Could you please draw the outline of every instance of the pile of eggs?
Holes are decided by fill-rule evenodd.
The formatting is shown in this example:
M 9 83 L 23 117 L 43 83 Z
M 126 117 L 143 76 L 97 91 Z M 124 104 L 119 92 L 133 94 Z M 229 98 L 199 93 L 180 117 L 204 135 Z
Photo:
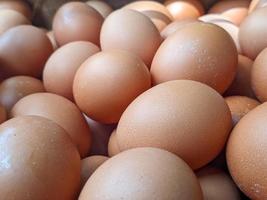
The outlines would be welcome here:
M 115 10 L 104 1 L 92 0 L 85 2 L 70 2 L 62 5 L 54 16 L 52 30 L 31 25 L 32 17 L 32 10 L 23 0 L 0 1 L 0 200 L 190 200 L 237 200 L 244 199 L 267 200 L 267 102 L 267 27 L 267 0 L 217 0 L 209 10 L 204 5 L 204 1 L 192 0 L 168 0 L 162 3 L 151 1 L 135 1 Z

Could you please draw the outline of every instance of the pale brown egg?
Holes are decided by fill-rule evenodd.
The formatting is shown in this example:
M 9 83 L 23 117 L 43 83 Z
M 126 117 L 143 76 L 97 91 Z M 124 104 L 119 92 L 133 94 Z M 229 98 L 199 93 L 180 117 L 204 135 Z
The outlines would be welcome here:
M 35 93 L 44 92 L 45 90 L 42 82 L 38 79 L 32 77 L 26 76 L 14 76 L 3 81 L 0 85 L 0 104 L 4 106 L 8 113 L 16 103 L 22 98 L 28 95 Z
M 112 157 L 116 155 L 121 152 L 118 145 L 116 134 L 116 130 L 115 128 L 111 135 L 109 139 L 108 146 L 108 154 L 111 158 Z
M 26 75 L 36 77 L 40 77 L 45 63 L 53 51 L 52 45 L 49 39 L 44 31 L 36 27 L 28 25 L 21 25 L 12 28 L 3 33 L 0 38 L 0 52 L 1 72 L 6 74 L 7 77 L 17 75 Z
M 198 20 L 205 22 L 209 22 L 215 20 L 223 20 L 231 22 L 229 18 L 225 16 L 218 14 L 205 14 L 198 18 Z
M 220 93 L 223 93 L 230 85 L 235 77 L 238 59 L 237 49 L 230 35 L 223 29 L 216 25 L 200 22 L 196 23 L 192 23 L 166 39 L 159 48 L 153 60 L 151 68 L 152 79 L 154 85 L 173 80 L 186 79 L 198 81 L 206 84 L 212 87 Z
M 257 100 L 248 97 L 242 96 L 228 96 L 230 97 L 226 97 L 225 100 L 230 109 L 232 116 L 233 126 L 235 126 L 243 117 L 260 104 Z
M 69 99 L 73 101 L 73 92 L 72 90 L 74 77 L 78 69 L 85 60 L 96 53 L 100 51 L 99 47 L 94 44 L 90 42 L 84 41 L 77 41 L 75 42 L 71 42 L 61 47 L 54 52 L 50 57 L 46 63 L 43 73 L 43 77 L 44 85 L 47 91 L 53 93 L 60 95 Z
M 32 12 L 29 6 L 25 1 L 17 0 L 4 0 L 0 1 L 0 10 L 3 9 L 9 9 L 14 10 L 24 15 L 27 19 L 31 20 L 32 16 Z
M 151 21 L 148 17 L 136 11 L 126 9 L 122 9 L 114 12 L 108 16 L 103 24 L 100 37 L 101 47 L 103 51 L 115 49 L 127 50 L 138 55 L 145 63 L 149 67 L 154 56 L 158 48 L 162 41 L 160 34 L 156 27 Z
M 47 36 L 52 44 L 54 50 L 56 50 L 58 47 L 58 45 L 55 38 L 53 31 L 49 31 L 45 34 L 47 34 Z
M 193 172 L 184 161 L 169 152 L 153 148 L 140 148 L 138 149 L 133 149 L 119 154 L 111 158 L 102 164 L 89 179 L 85 185 L 79 197 L 79 200 L 95 200 L 99 199 L 104 200 L 116 199 L 139 200 L 165 199 L 172 200 L 203 200 L 202 191 L 195 175 Z
M 80 184 L 80 168 L 81 166 L 79 153 L 64 129 L 50 120 L 40 117 L 34 116 L 20 117 L 14 118 L 0 125 L 0 138 L 1 152 L 0 156 L 1 164 L 0 170 L 1 176 L 0 182 L 1 190 L 1 199 L 17 199 L 21 200 L 38 199 L 75 199 L 78 195 Z
M 76 106 L 76 105 L 67 99 L 58 95 L 49 93 L 35 93 L 37 94 L 32 94 L 25 97 L 19 100 L 14 106 L 11 111 L 11 117 L 34 115 L 44 117 L 49 119 L 55 122 L 65 129 L 78 149 L 82 158 L 86 157 L 89 153 L 91 145 L 91 135 L 89 127 L 86 122 L 84 117 L 80 111 Z
M 264 103 L 251 111 L 241 119 L 232 132 L 228 141 L 227 148 L 227 162 L 230 173 L 238 187 L 251 199 L 259 200 L 263 199 L 267 199 L 267 181 L 265 177 L 267 173 L 267 162 L 266 158 L 267 150 L 267 142 L 266 136 L 267 122 L 267 103 Z
M 99 166 L 101 166 L 104 162 L 108 160 L 108 157 L 104 156 L 96 155 L 95 156 L 91 156 L 86 158 L 81 161 L 81 188 L 83 188 L 83 187 L 87 181 L 96 170 Z
M 99 36 L 101 27 L 103 22 L 103 18 L 100 13 L 99 13 L 93 8 L 82 2 L 69 2 L 60 7 L 55 15 L 53 22 L 53 29 L 56 40 L 60 47 L 61 46 L 69 42 L 85 40 L 83 41 L 89 41 L 97 45 L 99 44 Z
M 127 51 L 115 50 L 111 51 L 104 51 L 96 54 L 87 59 L 78 70 L 74 78 L 73 91 L 75 101 L 80 109 L 89 117 L 100 122 L 109 124 L 118 122 L 122 114 L 128 105 L 139 95 L 151 87 L 151 80 L 149 71 L 141 59 L 137 56 Z
M 96 10 L 101 14 L 103 18 L 106 18 L 113 10 L 111 6 L 104 1 L 98 0 L 90 0 L 86 2 L 88 6 L 89 5 L 90 6 Z
M 197 169 L 212 161 L 220 152 L 223 148 L 232 127 L 231 113 L 226 103 L 221 95 L 208 86 L 198 82 L 187 80 L 179 80 L 177 81 L 172 81 L 161 84 L 152 88 L 141 95 L 132 102 L 123 114 L 119 122 L 116 133 L 116 137 L 121 151 L 137 147 L 155 147 L 164 149 L 174 153 L 179 156 L 189 164 L 193 169 Z

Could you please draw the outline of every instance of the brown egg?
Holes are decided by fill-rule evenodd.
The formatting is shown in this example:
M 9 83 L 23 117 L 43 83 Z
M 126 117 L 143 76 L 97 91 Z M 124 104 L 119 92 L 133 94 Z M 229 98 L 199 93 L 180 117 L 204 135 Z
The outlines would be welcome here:
M 162 41 L 162 39 L 159 32 L 155 26 L 148 17 L 136 11 L 124 9 L 122 9 L 114 12 L 107 17 L 102 27 L 100 37 L 101 47 L 103 51 L 115 49 L 127 50 L 132 52 L 140 56 L 147 66 L 150 67 L 151 62 L 158 48 Z M 142 34 L 139 33 L 141 29 Z
M 248 97 L 242 96 L 229 96 L 231 97 L 226 97 L 225 100 L 229 107 L 232 114 L 233 126 L 235 126 L 240 120 L 243 117 L 252 110 L 259 105 L 260 105 L 260 103 L 254 99 Z
M 58 45 L 55 38 L 53 31 L 48 31 L 46 34 L 52 44 L 54 50 L 56 50 L 58 47 Z
M 207 200 L 241 200 L 241 198 L 238 190 L 231 178 L 224 172 L 218 169 L 214 168 L 207 167 L 197 172 L 197 176 L 201 186 L 203 193 L 204 199 Z
M 52 54 L 46 63 L 43 73 L 43 77 L 44 85 L 47 91 L 53 93 L 60 95 L 69 99 L 73 101 L 73 94 L 72 89 L 74 77 L 78 69 L 85 60 L 94 54 L 100 51 L 99 47 L 90 42 L 82 41 L 75 41 L 77 42 L 72 42 L 65 45 L 60 48 Z
M 31 20 L 32 16 L 32 12 L 29 6 L 25 1 L 17 0 L 3 0 L 1 1 L 0 2 L 0 9 L 9 9 L 14 10 L 22 14 L 26 17 L 27 17 L 27 19 Z
M 87 181 L 96 170 L 99 166 L 101 166 L 104 162 L 108 160 L 108 157 L 102 156 L 91 156 L 86 158 L 81 161 L 81 183 L 82 187 L 84 186 Z
M 267 122 L 267 102 L 254 109 L 242 118 L 236 126 L 230 136 L 227 146 L 227 161 L 229 170 L 235 182 L 238 186 L 249 198 L 257 200 L 263 199 L 267 199 L 267 179 L 265 178 L 267 173 L 267 161 L 266 157 L 267 151 L 267 142 L 266 136 Z
M 267 7 L 263 7 L 263 8 L 256 10 L 247 17 L 246 18 L 241 25 L 240 28 L 239 36 L 241 48 L 244 55 L 254 60 L 257 56 L 263 49 L 267 47 L 267 25 L 266 21 L 267 15 Z
M 68 200 L 75 199 L 79 191 L 80 181 L 80 168 L 81 166 L 79 154 L 65 130 L 53 122 L 42 117 L 30 116 L 25 117 L 18 117 L 10 120 L 0 125 L 0 140 L 1 152 L 0 156 L 1 164 L 0 170 L 1 176 L 0 182 L 1 190 L 1 199 L 17 199 L 21 200 L 38 199 L 63 199 Z
M 88 5 L 96 10 L 101 14 L 103 18 L 106 18 L 113 10 L 110 5 L 105 2 L 106 1 L 94 0 L 90 0 L 86 2 L 87 4 Z
M 137 147 L 155 147 L 164 149 L 174 153 L 179 156 L 189 164 L 193 169 L 197 169 L 203 166 L 215 158 L 223 148 L 232 126 L 232 122 L 230 110 L 222 97 L 213 89 L 201 83 L 188 80 L 180 80 L 176 81 L 172 81 L 158 85 L 147 91 L 134 100 L 122 115 L 117 128 L 116 135 L 120 150 L 125 150 Z
M 41 81 L 35 78 L 27 76 L 14 76 L 3 81 L 0 85 L 0 104 L 4 106 L 7 111 L 9 112 L 16 103 L 22 98 L 26 96 L 34 93 L 43 92 L 45 91 L 43 84 Z
M 199 17 L 204 14 L 204 9 L 202 3 L 197 0 L 169 0 L 165 2 L 166 7 L 172 15 L 175 20 L 193 19 L 197 19 Z
M 16 103 L 11 111 L 11 116 L 14 117 L 19 116 L 34 115 L 44 117 L 49 119 L 55 122 L 65 129 L 72 139 L 74 143 L 77 147 L 79 151 L 82 158 L 88 155 L 91 145 L 91 135 L 89 127 L 86 122 L 82 114 L 78 108 L 69 100 L 57 95 L 48 93 L 35 93 L 37 94 L 32 94 L 25 97 L 20 100 Z
M 205 22 L 210 22 L 214 20 L 223 20 L 231 22 L 229 18 L 225 16 L 218 14 L 205 14 L 198 18 L 198 20 Z
M 162 30 L 161 33 L 162 38 L 166 39 L 168 37 L 173 34 L 177 31 L 192 23 L 200 22 L 198 20 L 194 19 L 185 19 L 187 20 L 183 20 L 175 21 L 171 23 Z
M 103 22 L 103 18 L 100 13 L 99 13 L 93 8 L 89 6 L 85 3 L 79 2 L 70 2 L 65 4 L 61 7 L 59 9 L 55 15 L 53 22 L 53 29 L 57 43 L 61 46 L 67 43 L 75 41 L 80 41 L 82 40 L 91 42 L 98 45 L 99 43 L 99 36 L 101 27 Z
M 75 100 L 79 108 L 89 117 L 102 123 L 117 123 L 127 106 L 139 95 L 151 87 L 151 81 L 150 74 L 146 66 L 138 56 L 126 51 L 115 50 L 111 51 L 103 51 L 92 56 L 84 62 L 75 75 L 73 87 L 73 92 Z
M 159 149 L 149 148 L 141 148 L 137 149 L 133 149 L 119 154 L 111 158 L 101 165 L 89 179 L 85 185 L 79 197 L 79 200 L 95 200 L 99 199 L 104 200 L 116 199 L 139 200 L 150 200 L 154 199 L 167 200 L 194 200 L 203 200 L 201 189 L 199 184 L 195 175 L 185 162 L 171 153 Z
M 220 93 L 223 93 L 230 85 L 233 80 L 236 72 L 238 56 L 236 47 L 232 39 L 225 30 L 215 25 L 200 22 L 190 24 L 166 39 L 159 48 L 153 60 L 151 68 L 151 72 L 154 85 L 172 80 L 185 79 L 198 81 L 206 84 L 212 87 Z
M 238 61 L 237 72 L 234 80 L 231 85 L 228 89 L 225 94 L 226 96 L 230 96 L 237 95 L 246 96 L 250 97 L 255 98 L 255 96 L 251 86 L 251 71 L 253 63 L 253 61 L 245 56 L 239 55 L 238 57 Z
M 7 74 L 7 76 L 22 75 L 27 75 L 36 77 L 40 77 L 44 66 L 48 58 L 53 52 L 53 48 L 51 43 L 46 35 L 44 31 L 36 27 L 28 25 L 20 25 L 22 26 L 17 26 L 10 29 L 1 35 L 0 40 L 0 51 L 1 69 L 3 73 Z
M 3 108 L 5 107 L 0 104 L 0 124 L 7 120 L 7 113 L 5 108 Z
M 0 9 L 0 34 L 4 33 L 4 32 L 13 27 L 20 25 L 26 24 L 30 24 L 29 20 L 23 15 L 20 13 L 16 11 L 7 9 Z
M 115 128 L 111 135 L 109 139 L 108 146 L 108 154 L 111 158 L 112 157 L 116 155 L 121 152 L 118 145 L 116 134 L 116 130 Z

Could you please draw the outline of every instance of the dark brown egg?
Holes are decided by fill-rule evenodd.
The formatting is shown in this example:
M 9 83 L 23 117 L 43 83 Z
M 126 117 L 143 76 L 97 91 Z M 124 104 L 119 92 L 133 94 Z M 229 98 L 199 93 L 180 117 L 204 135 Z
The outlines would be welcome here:
M 29 6 L 25 1 L 17 0 L 2 0 L 4 1 L 0 1 L 0 9 L 9 9 L 14 10 L 24 15 L 27 19 L 31 20 L 32 16 L 32 12 Z
M 55 36 L 56 40 L 60 46 L 70 42 L 83 40 L 85 41 L 89 41 L 95 44 L 99 45 L 99 36 L 101 27 L 103 22 L 103 18 L 100 13 L 99 13 L 93 8 L 89 6 L 85 3 L 79 2 L 69 2 L 60 7 L 55 16 L 53 22 L 53 29 Z
M 198 81 L 206 84 L 212 87 L 220 93 L 222 93 L 228 88 L 235 77 L 238 59 L 237 49 L 230 35 L 223 29 L 215 25 L 201 22 L 196 23 L 192 23 L 166 39 L 159 48 L 153 60 L 151 68 L 151 72 L 154 85 L 173 80 L 186 79 Z
M 0 104 L 0 124 L 7 120 L 7 112 L 5 108 L 5 107 Z
M 55 51 L 58 47 L 58 45 L 55 38 L 53 31 L 49 31 L 46 33 L 50 41 L 51 42 L 54 49 Z
M 4 106 L 7 111 L 9 112 L 16 103 L 22 98 L 26 96 L 34 93 L 43 92 L 45 91 L 43 84 L 41 81 L 35 78 L 27 76 L 14 76 L 3 81 L 0 85 L 0 104 Z
M 236 126 L 230 136 L 227 146 L 227 162 L 229 170 L 235 182 L 240 189 L 251 199 L 259 200 L 263 199 L 267 199 L 267 179 L 265 178 L 267 173 L 267 161 L 266 157 L 267 151 L 267 138 L 266 134 L 267 126 L 266 120 L 267 122 L 267 102 L 254 109 L 242 118 Z
M 101 14 L 103 18 L 106 18 L 113 10 L 110 5 L 105 2 L 105 1 L 94 0 L 90 0 L 86 2 L 87 4 L 88 5 L 96 10 Z
M 116 134 L 116 128 L 112 133 L 109 139 L 108 146 L 108 155 L 111 157 L 116 155 L 121 152 L 118 145 Z
M 179 156 L 189 164 L 193 169 L 197 169 L 203 166 L 215 158 L 223 148 L 232 127 L 231 113 L 224 99 L 214 90 L 206 85 L 198 82 L 187 80 L 179 80 L 164 83 L 154 87 L 145 92 L 133 101 L 123 114 L 117 128 L 116 137 L 121 151 L 137 147 L 155 147 L 164 149 L 174 153 Z
M 201 189 L 196 177 L 193 172 L 184 161 L 169 152 L 158 149 L 150 148 L 141 148 L 137 149 L 133 149 L 119 154 L 111 158 L 101 165 L 89 179 L 85 185 L 79 197 L 79 200 L 95 200 L 99 199 L 104 200 L 116 199 L 139 200 L 165 199 L 172 200 L 203 200 Z
M 73 101 L 73 94 L 72 89 L 74 77 L 78 69 L 84 61 L 92 55 L 100 51 L 99 47 L 90 42 L 82 41 L 75 41 L 77 42 L 72 42 L 65 45 L 61 47 L 56 51 L 52 54 L 46 63 L 43 73 L 43 77 L 44 85 L 47 91 L 53 93 L 63 96 Z
M 32 94 L 25 97 L 18 101 L 15 105 L 11 111 L 11 116 L 14 117 L 19 116 L 34 115 L 44 117 L 49 119 L 55 122 L 65 129 L 72 139 L 72 140 L 77 147 L 79 151 L 82 158 L 88 155 L 91 145 L 91 135 L 89 127 L 86 122 L 85 119 L 80 111 L 76 106 L 76 105 L 67 99 L 57 95 L 48 93 L 35 93 L 37 94 Z
M 0 181 L 1 191 L 1 199 L 17 199 L 21 200 L 38 199 L 63 199 L 68 200 L 76 198 L 79 191 L 80 183 L 80 168 L 81 166 L 79 153 L 64 129 L 53 122 L 45 118 L 32 116 L 14 118 L 0 125 L 0 141 L 1 151 L 0 158 L 1 162 L 0 169 L 1 177 Z
M 160 34 L 156 27 L 149 18 L 139 12 L 131 10 L 126 9 L 122 9 L 114 12 L 107 17 L 102 27 L 100 37 L 101 47 L 103 51 L 115 49 L 127 50 L 140 56 L 147 66 L 150 67 L 151 62 L 158 48 L 162 41 Z M 142 33 L 139 31 L 142 30 Z
M 36 27 L 28 25 L 20 25 L 22 26 L 17 26 L 10 29 L 1 35 L 0 40 L 0 52 L 1 68 L 2 72 L 7 74 L 7 76 L 16 75 L 27 75 L 36 77 L 40 77 L 42 73 L 43 68 L 49 56 L 52 54 L 53 50 L 52 44 L 44 31 Z

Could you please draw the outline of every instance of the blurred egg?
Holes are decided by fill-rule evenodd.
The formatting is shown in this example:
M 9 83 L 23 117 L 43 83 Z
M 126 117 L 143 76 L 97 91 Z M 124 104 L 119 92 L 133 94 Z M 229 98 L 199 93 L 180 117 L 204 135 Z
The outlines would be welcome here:
M 185 162 L 171 153 L 159 149 L 149 148 L 140 148 L 138 149 L 133 149 L 119 154 L 111 158 L 102 164 L 89 179 L 85 185 L 79 197 L 79 200 L 95 200 L 99 199 L 104 200 L 116 199 L 134 200 L 149 199 L 188 200 L 203 200 L 202 191 L 195 175 Z
M 232 115 L 233 125 L 234 126 L 239 122 L 242 117 L 243 117 L 253 109 L 259 105 L 260 105 L 260 103 L 254 99 L 248 97 L 242 96 L 228 96 L 230 97 L 226 97 L 225 100 L 230 109 Z
M 260 7 L 265 6 L 267 2 L 266 0 L 252 0 L 249 6 L 249 14 Z
M 0 3 L 0 10 L 3 9 L 9 9 L 14 10 L 24 15 L 27 19 L 31 20 L 32 16 L 32 12 L 29 6 L 25 1 L 17 0 L 1 0 Z
M 259 200 L 263 199 L 267 199 L 267 181 L 265 177 L 267 173 L 267 161 L 266 157 L 267 151 L 267 138 L 266 134 L 267 126 L 266 120 L 267 122 L 267 103 L 263 103 L 265 104 L 260 105 L 251 111 L 241 119 L 232 132 L 228 141 L 227 148 L 227 162 L 230 173 L 238 187 L 251 199 Z
M 131 10 L 125 9 L 115 11 L 107 17 L 102 27 L 100 37 L 101 47 L 103 51 L 115 49 L 127 50 L 140 56 L 147 66 L 150 67 L 151 62 L 158 48 L 162 41 L 162 39 L 159 32 L 155 26 L 149 18 L 139 12 Z
M 28 95 L 35 93 L 44 92 L 45 90 L 42 82 L 39 80 L 35 78 L 27 76 L 14 76 L 3 81 L 0 85 L 0 104 L 4 106 L 7 111 L 9 112 L 16 103 L 22 98 Z
M 246 56 L 254 60 L 257 56 L 263 49 L 267 47 L 267 25 L 266 21 L 267 15 L 267 7 L 263 7 L 263 8 L 256 10 L 249 15 L 243 22 L 240 27 L 239 36 L 242 53 Z
M 108 160 L 108 157 L 102 156 L 96 155 L 98 156 L 91 156 L 86 158 L 81 161 L 81 183 L 82 187 L 83 187 L 92 174 L 96 171 L 96 169 L 100 166 L 106 161 Z
M 207 167 L 197 172 L 197 176 L 201 186 L 203 193 L 204 199 L 207 200 L 241 200 L 241 198 L 238 190 L 236 186 L 230 177 L 224 172 L 218 169 L 214 168 Z
M 74 78 L 73 91 L 75 101 L 80 109 L 89 117 L 102 123 L 117 123 L 127 106 L 139 95 L 151 87 L 151 80 L 149 71 L 141 59 L 136 55 L 126 51 L 115 50 L 111 51 L 104 51 L 96 54 L 87 59 L 78 70 Z
M 90 0 L 86 2 L 87 4 L 88 5 L 96 10 L 101 14 L 103 18 L 106 18 L 113 10 L 110 5 L 105 2 L 106 1 L 94 0 Z
M 192 169 L 197 169 L 208 163 L 216 157 L 223 148 L 232 127 L 232 122 L 230 110 L 222 97 L 214 90 L 206 85 L 198 82 L 187 80 L 179 80 L 164 83 L 154 87 L 145 92 L 133 101 L 122 115 L 117 128 L 116 135 L 120 150 L 125 150 L 138 147 L 155 147 L 164 149 L 174 153 L 179 156 L 189 164 Z
M 218 14 L 205 14 L 198 18 L 199 20 L 205 22 L 209 22 L 213 20 L 223 20 L 231 22 L 229 18 L 225 16 Z
M 0 104 L 0 124 L 7 120 L 7 113 L 5 107 Z
M 57 95 L 48 93 L 35 93 L 37 94 L 32 94 L 25 97 L 21 99 L 16 103 L 11 111 L 11 117 L 34 115 L 44 117 L 49 119 L 55 122 L 65 129 L 78 149 L 82 158 L 88 155 L 91 145 L 91 135 L 89 127 L 86 122 L 85 119 L 80 111 L 76 106 L 76 105 L 67 99 Z
M 120 151 L 117 140 L 116 134 L 116 130 L 115 128 L 111 135 L 109 139 L 108 146 L 108 154 L 111 158 L 112 157 L 118 154 L 119 152 L 120 154 Z
M 53 31 L 49 31 L 45 34 L 47 34 L 47 36 L 52 44 L 54 50 L 56 50 L 58 47 L 58 45 L 55 38 Z
M 103 21 L 103 17 L 93 8 L 89 6 L 85 3 L 79 2 L 69 2 L 60 7 L 56 13 L 53 22 L 53 29 L 57 43 L 61 46 L 67 43 L 75 41 L 79 41 L 83 40 L 85 41 L 89 41 L 97 45 L 99 44 L 99 37 L 100 31 Z
M 33 116 L 14 118 L 0 125 L 0 138 L 1 152 L 0 156 L 1 164 L 0 170 L 1 176 L 0 182 L 1 190 L 1 199 L 17 199 L 21 200 L 36 199 L 75 199 L 79 191 L 80 181 L 80 167 L 81 167 L 79 154 L 65 130 L 50 120 L 41 117 Z
M 198 81 L 206 84 L 212 87 L 220 93 L 222 93 L 229 87 L 235 76 L 236 72 L 238 57 L 236 46 L 228 33 L 223 29 L 215 25 L 200 22 L 198 23 L 192 23 L 179 31 L 178 31 L 164 41 L 158 50 L 153 60 L 151 68 L 152 79 L 154 85 L 173 80 L 186 79 Z
M 19 75 L 25 75 L 37 77 L 41 76 L 44 65 L 50 55 L 52 54 L 53 50 L 52 44 L 44 31 L 36 27 L 28 25 L 21 25 L 12 28 L 3 33 L 0 38 L 0 48 L 1 72 L 6 74 L 6 76 Z
M 90 42 L 84 41 L 75 41 L 77 42 L 72 42 L 62 46 L 53 53 L 50 57 L 46 63 L 43 73 L 43 77 L 44 85 L 47 91 L 53 93 L 60 95 L 69 99 L 73 101 L 73 94 L 72 90 L 74 77 L 78 69 L 85 60 L 94 54 L 100 51 L 99 47 Z

